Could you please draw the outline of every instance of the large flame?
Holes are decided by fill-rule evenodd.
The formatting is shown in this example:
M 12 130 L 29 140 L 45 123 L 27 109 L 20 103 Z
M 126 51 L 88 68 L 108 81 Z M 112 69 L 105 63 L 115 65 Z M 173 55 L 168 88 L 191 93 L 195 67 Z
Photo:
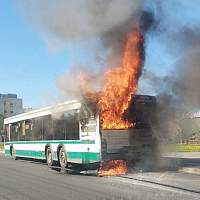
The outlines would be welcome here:
M 100 99 L 98 103 L 100 110 L 100 114 L 102 122 L 102 129 L 122 129 L 132 127 L 135 125 L 123 119 L 124 112 L 128 109 L 129 103 L 133 95 L 136 93 L 138 81 L 141 70 L 142 59 L 141 58 L 141 47 L 143 40 L 142 36 L 136 27 L 128 36 L 121 63 L 121 65 L 115 68 L 110 69 L 105 73 L 104 86 Z
M 124 119 L 124 113 L 128 108 L 131 100 L 137 89 L 138 81 L 141 71 L 142 60 L 141 57 L 141 49 L 143 42 L 143 38 L 138 28 L 134 28 L 132 32 L 128 34 L 127 39 L 123 53 L 121 61 L 119 66 L 111 68 L 105 72 L 104 77 L 103 84 L 103 88 L 101 92 L 97 94 L 94 89 L 89 82 L 94 78 L 86 74 L 80 73 L 78 77 L 81 84 L 82 90 L 87 98 L 94 102 L 97 102 L 98 107 L 100 112 L 101 122 L 102 122 L 101 127 L 103 129 L 123 129 L 133 127 L 134 123 Z

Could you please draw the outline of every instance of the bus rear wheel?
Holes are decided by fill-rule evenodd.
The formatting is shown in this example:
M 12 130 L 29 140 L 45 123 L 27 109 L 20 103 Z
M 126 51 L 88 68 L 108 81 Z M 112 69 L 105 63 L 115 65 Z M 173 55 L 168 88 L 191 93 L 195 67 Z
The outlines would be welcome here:
M 53 166 L 53 153 L 50 147 L 48 147 L 46 151 L 46 161 L 48 166 Z
M 61 168 L 63 169 L 67 167 L 67 161 L 66 152 L 64 147 L 61 147 L 59 151 L 59 163 Z

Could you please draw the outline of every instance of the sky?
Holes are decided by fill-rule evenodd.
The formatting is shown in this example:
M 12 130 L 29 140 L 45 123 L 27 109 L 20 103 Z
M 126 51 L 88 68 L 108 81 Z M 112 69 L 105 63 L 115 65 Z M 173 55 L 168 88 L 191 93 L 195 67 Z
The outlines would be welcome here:
M 85 52 L 83 48 L 73 47 L 69 47 L 60 51 L 51 51 L 37 32 L 32 27 L 11 1 L 0 0 L 0 25 L 1 29 L 0 34 L 0 93 L 16 93 L 18 97 L 23 98 L 24 107 L 31 107 L 33 108 L 42 106 L 53 102 L 50 99 L 57 95 L 57 91 L 55 82 L 56 78 L 63 74 L 69 67 L 74 60 L 80 62 L 87 62 L 88 56 L 87 52 Z
M 58 96 L 58 91 L 55 83 L 57 78 L 64 74 L 71 66 L 74 62 L 84 64 L 89 63 L 92 57 L 94 57 L 93 52 L 84 44 L 78 44 L 68 45 L 64 48 L 56 49 L 49 47 L 42 36 L 28 21 L 25 16 L 21 13 L 16 4 L 11 1 L 4 0 L 0 0 L 0 93 L 16 93 L 21 99 L 23 97 L 24 107 L 30 107 L 34 108 L 43 106 L 52 103 L 55 97 Z M 145 68 L 147 68 L 162 76 L 166 75 L 172 68 L 176 60 L 176 56 L 170 53 L 171 49 L 167 48 L 164 44 L 163 38 L 153 34 L 149 34 L 146 43 L 146 61 Z M 199 7 L 192 5 L 189 8 L 187 4 L 190 1 L 183 0 L 183 1 L 187 7 L 180 8 L 177 13 L 177 7 L 178 5 L 171 3 L 169 9 L 169 13 L 165 12 L 172 23 L 170 27 L 167 21 L 162 22 L 171 29 L 172 29 L 176 26 L 183 26 L 190 21 L 194 22 L 191 26 L 197 22 L 200 22 Z M 145 85 L 141 80 L 140 83 L 139 92 L 145 92 Z M 169 0 L 169 2 L 173 2 L 173 0 Z M 173 23 L 177 23 L 174 27 Z M 194 1 L 198 3 L 197 0 Z

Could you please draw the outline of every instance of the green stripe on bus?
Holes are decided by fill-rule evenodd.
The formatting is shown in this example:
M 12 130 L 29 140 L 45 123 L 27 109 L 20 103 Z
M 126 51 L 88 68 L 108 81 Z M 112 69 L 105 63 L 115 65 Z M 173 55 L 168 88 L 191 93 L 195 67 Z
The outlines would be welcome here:
M 6 144 L 45 144 L 43 143 L 52 144 L 50 143 L 54 144 L 56 143 L 63 144 L 95 144 L 95 140 L 44 140 L 42 141 L 12 141 L 4 143 Z
M 70 161 L 76 160 L 80 160 L 81 162 L 86 164 L 92 162 L 99 162 L 100 160 L 100 153 L 92 152 L 67 152 L 67 157 L 69 160 Z M 24 150 L 16 150 L 16 156 L 22 157 L 26 157 L 40 159 L 45 159 L 45 153 L 44 151 L 40 151 Z M 8 155 L 10 155 L 10 150 L 5 150 L 5 154 Z M 55 159 L 57 159 L 56 157 Z
M 90 152 L 69 152 L 68 151 L 67 156 L 69 160 L 78 159 L 82 159 L 82 163 L 90 163 L 90 161 L 96 161 L 96 162 L 100 161 L 100 153 Z
M 31 157 L 41 159 L 45 159 L 45 153 L 42 151 L 38 151 L 24 150 L 16 150 L 16 156 L 20 156 Z

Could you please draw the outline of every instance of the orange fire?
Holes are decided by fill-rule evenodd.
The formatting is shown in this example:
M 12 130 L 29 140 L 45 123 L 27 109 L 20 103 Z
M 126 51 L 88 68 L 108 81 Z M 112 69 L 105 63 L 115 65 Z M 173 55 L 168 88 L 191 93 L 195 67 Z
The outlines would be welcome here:
M 105 73 L 104 86 L 100 99 L 98 103 L 100 110 L 100 114 L 102 122 L 102 129 L 122 129 L 132 127 L 135 125 L 123 119 L 124 112 L 128 109 L 129 103 L 132 97 L 136 93 L 137 85 L 141 69 L 141 53 L 140 49 L 143 41 L 142 35 L 140 33 L 137 28 L 128 35 L 121 63 L 121 65 L 115 68 L 110 69 Z
M 127 173 L 128 171 L 128 169 L 125 161 L 123 160 L 111 160 L 103 163 L 102 164 L 98 172 L 98 175 L 101 176 L 112 176 L 123 175 Z
M 104 77 L 103 83 L 103 87 L 102 91 L 98 95 L 89 83 L 91 82 L 91 79 L 96 79 L 93 77 L 91 77 L 86 74 L 80 73 L 78 77 L 81 84 L 81 88 L 84 92 L 85 96 L 92 101 L 97 103 L 100 113 L 102 129 L 123 129 L 133 127 L 134 123 L 128 121 L 123 118 L 124 112 L 127 110 L 132 97 L 136 92 L 138 83 L 139 75 L 140 75 L 142 62 L 141 55 L 141 46 L 143 42 L 143 37 L 137 27 L 132 32 L 128 34 L 127 39 L 120 64 L 119 66 L 111 68 L 105 72 Z

